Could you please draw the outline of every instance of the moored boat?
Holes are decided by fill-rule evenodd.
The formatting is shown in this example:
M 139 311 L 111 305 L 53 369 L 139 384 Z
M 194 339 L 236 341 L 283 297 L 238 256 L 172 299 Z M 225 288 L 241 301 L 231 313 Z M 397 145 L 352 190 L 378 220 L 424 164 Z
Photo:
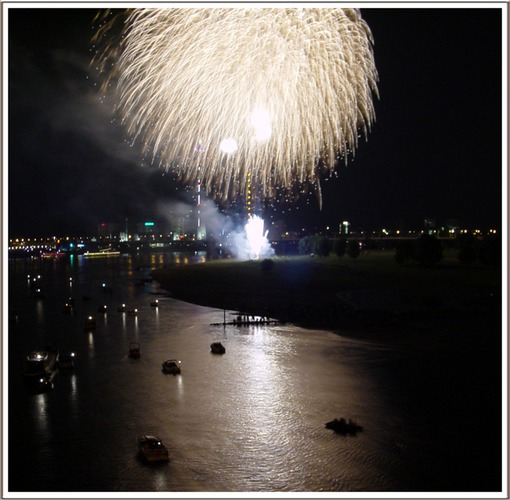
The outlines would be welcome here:
M 131 342 L 129 345 L 129 357 L 135 359 L 137 359 L 141 357 L 141 353 L 140 344 L 135 342 Z
M 96 321 L 94 317 L 92 316 L 88 316 L 85 320 L 84 325 L 84 329 L 87 330 L 94 330 L 96 327 Z
M 171 374 L 180 374 L 181 372 L 181 362 L 175 359 L 171 359 L 164 361 L 162 364 L 162 370 L 164 373 Z
M 161 439 L 153 435 L 144 434 L 138 436 L 137 441 L 139 450 L 144 459 L 148 462 L 154 462 L 169 461 L 169 455 L 168 451 L 166 447 L 161 440 Z
M 224 354 L 226 351 L 225 347 L 223 346 L 221 342 L 214 342 L 210 345 L 211 351 L 212 353 L 217 354 Z
M 120 256 L 120 251 L 115 250 L 110 248 L 105 248 L 107 249 L 103 249 L 96 251 L 88 251 L 83 254 L 84 258 L 95 257 L 105 257 Z
M 50 346 L 40 349 L 29 352 L 26 356 L 26 361 L 25 368 L 23 372 L 23 376 L 27 382 L 32 382 L 37 383 L 41 380 L 51 379 L 51 377 L 58 366 L 59 357 L 59 353 L 57 349 Z
M 347 422 L 343 417 L 339 419 L 335 418 L 335 419 L 325 424 L 326 428 L 334 430 L 337 434 L 347 434 L 354 435 L 358 432 L 362 431 L 364 428 L 349 418 Z
M 59 356 L 58 365 L 59 369 L 73 369 L 75 365 L 74 360 L 75 356 L 75 352 L 72 352 L 68 354 L 60 354 Z

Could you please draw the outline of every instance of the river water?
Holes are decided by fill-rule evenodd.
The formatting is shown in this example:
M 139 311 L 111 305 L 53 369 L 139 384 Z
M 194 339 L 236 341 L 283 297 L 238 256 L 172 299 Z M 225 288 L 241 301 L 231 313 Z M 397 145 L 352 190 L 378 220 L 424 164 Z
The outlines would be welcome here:
M 339 332 L 304 329 L 290 324 L 239 326 L 211 324 L 231 320 L 235 311 L 216 310 L 174 300 L 149 279 L 151 268 L 185 264 L 205 259 L 202 255 L 156 254 L 89 259 L 77 256 L 60 260 L 9 259 L 8 335 L 7 354 L 8 395 L 4 402 L 8 470 L 4 471 L 5 492 L 23 497 L 44 496 L 50 492 L 112 494 L 166 492 L 238 494 L 242 493 L 275 494 L 299 492 L 319 493 L 501 491 L 501 390 L 497 355 L 457 347 L 437 352 L 346 336 Z M 53 391 L 41 394 L 27 392 L 21 373 L 26 352 L 51 342 L 62 352 L 76 352 L 76 369 L 56 372 Z M 147 465 L 138 457 L 136 439 L 140 433 L 155 433 L 169 447 L 169 463 Z M 353 418 L 364 428 L 356 436 L 336 434 L 323 425 L 335 417 Z M 172 357 L 181 360 L 182 375 L 164 375 L 160 363 Z M 143 353 L 139 360 L 128 358 L 129 342 L 139 342 Z M 45 293 L 44 298 L 32 297 L 30 282 L 36 277 Z M 227 349 L 224 355 L 212 355 L 209 345 L 220 340 Z M 83 322 L 89 314 L 97 320 L 96 329 L 87 331 Z M 65 314 L 63 306 L 70 296 L 76 300 L 73 312 Z M 137 317 L 116 310 L 123 302 L 128 309 L 137 309 Z M 102 304 L 108 307 L 106 315 L 97 311 Z M 150 306 L 158 298 L 160 307 Z

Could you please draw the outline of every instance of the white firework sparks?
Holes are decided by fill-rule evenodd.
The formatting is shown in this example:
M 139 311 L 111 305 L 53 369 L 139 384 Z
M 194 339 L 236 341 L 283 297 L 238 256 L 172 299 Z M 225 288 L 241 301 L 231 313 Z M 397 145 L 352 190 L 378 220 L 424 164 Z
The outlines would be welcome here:
M 267 240 L 268 231 L 264 232 L 264 223 L 263 219 L 257 216 L 251 216 L 249 219 L 244 228 L 248 245 L 250 258 L 259 259 L 265 250 L 266 252 L 269 247 L 269 243 Z
M 204 188 L 211 195 L 220 198 L 245 194 L 249 184 L 256 186 L 262 196 L 273 197 L 277 188 L 291 191 L 300 185 L 318 182 L 318 161 L 326 172 L 333 172 L 339 158 L 355 151 L 360 133 L 366 137 L 375 118 L 372 97 L 377 94 L 378 76 L 374 61 L 372 34 L 357 9 L 311 8 L 148 8 L 129 10 L 122 14 L 124 23 L 121 35 L 107 43 L 97 56 L 105 73 L 105 86 L 115 86 L 117 108 L 130 135 L 143 143 L 144 150 L 163 168 L 174 170 L 183 181 L 195 183 L 199 174 Z M 116 20 L 107 14 L 95 39 L 107 39 Z M 112 62 L 114 70 L 106 69 Z

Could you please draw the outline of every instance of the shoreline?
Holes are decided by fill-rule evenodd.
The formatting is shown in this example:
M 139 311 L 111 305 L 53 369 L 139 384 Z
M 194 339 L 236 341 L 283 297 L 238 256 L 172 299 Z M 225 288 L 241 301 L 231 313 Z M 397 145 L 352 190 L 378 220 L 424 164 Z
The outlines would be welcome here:
M 260 262 L 221 261 L 152 270 L 152 277 L 173 298 L 198 305 L 237 312 L 247 315 L 266 317 L 307 329 L 327 330 L 339 335 L 397 344 L 421 345 L 426 350 L 438 345 L 451 344 L 459 335 L 469 344 L 481 329 L 492 332 L 490 338 L 496 340 L 496 329 L 501 334 L 501 304 L 497 302 L 497 296 L 487 304 L 475 300 L 479 295 L 488 297 L 493 287 L 494 271 L 490 269 L 481 273 L 475 269 L 477 283 L 466 288 L 464 276 L 454 267 L 446 267 L 442 270 L 398 269 L 388 260 L 382 263 L 373 259 L 366 265 L 347 265 L 336 260 L 319 260 L 311 258 L 276 258 L 273 272 L 265 274 L 260 271 Z

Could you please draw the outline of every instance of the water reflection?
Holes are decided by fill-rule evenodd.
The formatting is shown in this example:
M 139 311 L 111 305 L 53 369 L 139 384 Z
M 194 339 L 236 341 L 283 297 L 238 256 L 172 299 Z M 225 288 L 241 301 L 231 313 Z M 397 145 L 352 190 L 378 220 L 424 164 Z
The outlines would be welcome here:
M 35 418 L 34 419 L 36 426 L 37 432 L 46 439 L 48 438 L 49 428 L 48 405 L 48 401 L 49 393 L 44 393 L 42 394 L 36 394 L 33 398 L 34 410 L 33 414 Z
M 93 355 L 94 353 L 94 337 L 93 332 L 89 331 L 87 334 L 87 339 L 89 351 L 89 354 Z
M 40 324 L 44 324 L 44 304 L 43 300 L 37 298 L 36 303 L 36 314 L 37 322 Z
M 75 374 L 74 373 L 70 375 L 71 389 L 71 401 L 74 403 L 77 399 L 77 378 Z
M 475 468 L 484 468 L 482 478 L 490 477 L 490 469 L 479 463 L 479 455 L 488 463 L 491 455 L 471 452 L 463 438 L 476 439 L 472 432 L 465 434 L 459 430 L 458 412 L 466 420 L 470 415 L 454 408 L 449 399 L 463 387 L 461 379 L 443 367 L 444 377 L 424 381 L 420 372 L 438 372 L 438 365 L 401 350 L 320 331 L 300 329 L 291 325 L 211 326 L 222 319 L 225 312 L 184 303 L 159 294 L 159 307 L 150 306 L 158 285 L 139 287 L 135 282 L 154 265 L 184 264 L 184 256 L 161 254 L 82 263 L 72 283 L 75 297 L 90 293 L 92 310 L 107 302 L 108 310 L 94 332 L 82 330 L 89 305 L 76 301 L 77 316 L 62 314 L 62 305 L 69 294 L 68 269 L 58 265 L 41 274 L 53 287 L 44 303 L 45 318 L 36 301 L 28 300 L 27 273 L 38 274 L 43 263 L 12 263 L 9 307 L 21 311 L 22 322 L 9 333 L 9 388 L 21 385 L 19 366 L 28 348 L 58 331 L 61 352 L 76 351 L 78 363 L 74 372 L 57 374 L 53 392 L 32 397 L 24 391 L 10 390 L 10 429 L 17 438 L 16 447 L 10 447 L 10 486 L 17 491 L 38 491 L 42 484 L 47 491 L 86 491 L 88 478 L 93 477 L 96 487 L 119 492 L 177 491 L 255 492 L 324 491 L 406 491 L 454 484 L 457 488 Z M 172 461 L 164 467 L 149 467 L 137 460 L 136 435 L 149 431 L 160 435 L 170 448 Z M 325 422 L 341 416 L 358 421 L 366 429 L 356 437 L 336 435 L 324 427 Z M 172 357 L 182 360 L 182 375 L 163 375 L 160 363 Z M 127 349 L 130 340 L 139 340 L 143 353 L 140 360 L 129 360 Z M 225 355 L 211 354 L 210 343 L 218 339 L 225 343 Z M 123 302 L 139 312 L 133 317 L 115 310 Z M 445 430 L 444 422 L 455 422 L 456 443 Z M 467 393 L 479 401 L 480 391 L 471 384 Z M 113 287 L 112 295 L 101 292 L 102 282 Z M 70 443 L 78 443 L 80 452 L 70 456 Z M 24 464 L 28 455 L 31 461 L 29 475 Z M 459 463 L 450 477 L 451 463 Z M 44 317 L 44 328 L 35 328 Z

